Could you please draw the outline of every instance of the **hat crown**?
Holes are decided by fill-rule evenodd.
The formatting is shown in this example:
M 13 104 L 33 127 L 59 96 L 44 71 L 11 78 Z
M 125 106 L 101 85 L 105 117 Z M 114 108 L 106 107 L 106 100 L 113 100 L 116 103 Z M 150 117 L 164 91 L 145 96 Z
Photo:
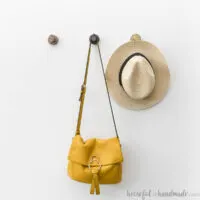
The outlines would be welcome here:
M 144 56 L 140 55 L 136 55 L 131 58 L 127 62 L 124 67 L 121 75 L 121 79 L 122 85 L 127 95 L 133 99 L 138 100 L 144 99 L 149 96 L 152 92 L 155 86 L 155 75 L 150 63 L 149 62 Z
M 134 34 L 129 41 L 123 44 L 116 49 L 109 60 L 106 71 L 106 79 L 108 84 L 108 88 L 111 95 L 117 103 L 121 106 L 125 108 L 136 110 L 144 109 L 149 108 L 157 104 L 163 99 L 167 92 L 169 87 L 170 79 L 170 74 L 168 66 L 166 61 L 163 55 L 159 49 L 154 45 L 148 42 L 141 39 L 140 35 Z

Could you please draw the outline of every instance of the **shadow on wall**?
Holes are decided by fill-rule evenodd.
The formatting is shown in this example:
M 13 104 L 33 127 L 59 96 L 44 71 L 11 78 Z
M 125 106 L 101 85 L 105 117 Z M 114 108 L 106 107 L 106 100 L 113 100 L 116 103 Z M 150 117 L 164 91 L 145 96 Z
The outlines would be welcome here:
M 123 174 L 121 188 L 125 191 L 130 188 L 134 188 L 134 186 L 139 179 L 140 171 L 140 163 L 139 158 L 136 154 L 137 150 L 136 149 L 137 145 L 133 144 L 127 146 L 124 144 L 123 143 L 122 149 L 124 157 L 125 158 L 123 164 Z

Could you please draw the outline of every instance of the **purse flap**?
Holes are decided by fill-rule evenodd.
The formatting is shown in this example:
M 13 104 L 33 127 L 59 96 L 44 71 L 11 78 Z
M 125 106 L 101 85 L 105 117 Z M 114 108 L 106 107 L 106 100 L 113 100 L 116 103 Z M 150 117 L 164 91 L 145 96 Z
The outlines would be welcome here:
M 98 139 L 94 138 L 84 141 L 80 135 L 77 135 L 73 138 L 72 143 L 69 152 L 68 156 L 68 160 L 78 163 L 82 165 L 88 165 L 92 156 L 94 156 L 98 157 L 101 164 L 102 165 L 107 165 L 119 163 L 123 161 L 122 151 L 121 150 L 121 146 L 118 138 L 117 137 L 106 139 Z

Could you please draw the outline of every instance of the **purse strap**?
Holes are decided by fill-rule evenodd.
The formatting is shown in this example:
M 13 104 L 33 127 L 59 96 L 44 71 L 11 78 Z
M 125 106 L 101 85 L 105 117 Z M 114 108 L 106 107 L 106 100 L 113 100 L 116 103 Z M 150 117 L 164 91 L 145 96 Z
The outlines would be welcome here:
M 98 52 L 100 60 L 102 71 L 105 83 L 107 94 L 109 102 L 110 110 L 111 110 L 112 118 L 116 135 L 117 138 L 119 138 L 119 137 L 116 125 L 114 114 L 111 101 L 110 96 L 106 79 L 103 63 L 101 52 L 99 44 L 99 37 L 96 35 L 92 35 L 93 39 L 95 38 L 93 37 L 98 37 L 96 42 L 92 41 L 90 36 L 90 41 L 88 51 L 86 66 L 85 71 L 84 80 L 82 85 L 81 88 L 80 99 L 79 97 L 80 104 L 78 118 L 76 130 L 76 134 L 74 135 L 80 135 L 80 130 L 82 117 L 84 102 L 85 98 L 86 90 L 87 79 L 89 66 L 90 62 L 91 48 L 92 44 L 96 44 L 98 49 Z

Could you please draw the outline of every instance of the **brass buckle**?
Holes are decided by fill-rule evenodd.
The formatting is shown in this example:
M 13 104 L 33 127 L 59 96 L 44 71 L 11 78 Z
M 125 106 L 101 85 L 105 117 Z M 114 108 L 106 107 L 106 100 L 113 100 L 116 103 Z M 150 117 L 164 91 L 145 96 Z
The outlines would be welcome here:
M 81 101 L 86 89 L 86 85 L 84 83 L 81 87 L 81 91 L 79 99 L 79 101 Z

